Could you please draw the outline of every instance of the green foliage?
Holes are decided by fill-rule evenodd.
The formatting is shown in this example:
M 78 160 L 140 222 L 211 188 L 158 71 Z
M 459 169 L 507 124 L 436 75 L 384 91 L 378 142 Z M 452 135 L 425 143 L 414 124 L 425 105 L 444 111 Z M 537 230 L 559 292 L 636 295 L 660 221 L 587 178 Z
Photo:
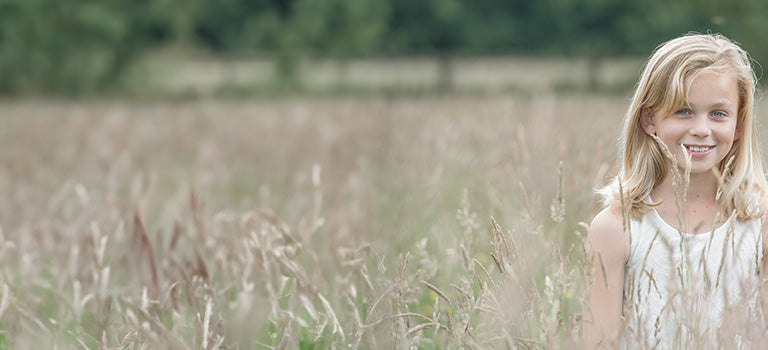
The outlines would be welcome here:
M 385 2 L 374 0 L 358 0 L 354 1 L 342 0 L 303 0 L 298 3 L 296 13 L 297 19 L 297 25 L 302 27 L 305 39 L 309 47 L 318 54 L 339 57 L 370 53 L 388 26 L 386 22 L 389 12 L 389 5 Z
M 277 45 L 274 39 L 281 20 L 279 9 L 268 0 L 212 0 L 203 2 L 194 15 L 193 34 L 199 44 L 207 48 L 217 51 L 240 51 L 260 46 L 266 49 L 275 49 Z
M 427 0 L 423 1 L 391 0 L 392 12 L 389 24 L 389 31 L 383 44 L 387 45 L 390 51 L 395 53 L 410 52 L 438 52 L 453 51 L 460 47 L 462 43 L 463 22 L 466 3 L 461 0 Z
M 78 0 L 67 1 L 43 0 L 4 0 L 0 5 L 0 93 L 23 92 L 43 92 L 63 94 L 74 94 L 93 91 L 113 85 L 135 57 L 148 47 L 166 40 L 172 33 L 168 25 L 170 1 L 139 1 L 117 0 L 98 1 Z
M 372 53 L 377 46 L 381 35 L 385 31 L 388 7 L 385 2 L 373 0 L 330 0 L 259 1 L 237 0 L 218 0 L 205 3 L 198 13 L 197 22 L 194 31 L 200 44 L 212 50 L 234 53 L 268 53 L 276 57 L 275 72 L 279 81 L 290 82 L 297 79 L 299 58 L 309 54 L 342 58 L 354 55 Z
M 341 76 L 348 57 L 369 55 L 435 55 L 441 58 L 447 75 L 451 75 L 449 57 L 459 54 L 474 55 L 503 54 L 560 54 L 596 57 L 615 55 L 646 55 L 661 42 L 688 32 L 719 32 L 739 41 L 759 62 L 768 59 L 768 50 L 762 40 L 767 34 L 768 4 L 760 0 L 736 0 L 725 2 L 710 0 L 669 1 L 665 0 L 540 0 L 536 1 L 470 0 L 212 0 L 68 0 L 0 0 L 0 94 L 25 93 L 77 94 L 94 92 L 114 87 L 133 62 L 149 49 L 157 45 L 182 42 L 221 54 L 274 56 L 276 81 L 293 86 L 301 83 L 299 68 L 302 59 L 312 56 L 329 57 L 339 62 Z

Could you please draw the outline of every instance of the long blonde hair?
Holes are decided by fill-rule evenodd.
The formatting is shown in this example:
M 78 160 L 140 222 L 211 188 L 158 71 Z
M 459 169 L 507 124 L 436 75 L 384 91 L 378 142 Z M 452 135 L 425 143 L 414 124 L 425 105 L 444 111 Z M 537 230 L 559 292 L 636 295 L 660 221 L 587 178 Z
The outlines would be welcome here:
M 737 137 L 730 151 L 718 167 L 723 180 L 718 201 L 722 213 L 727 216 L 734 212 L 740 221 L 762 216 L 768 207 L 766 178 L 764 172 L 753 114 L 756 79 L 747 53 L 735 43 L 720 34 L 689 34 L 671 40 L 657 47 L 646 64 L 625 117 L 620 139 L 620 159 L 618 175 L 605 187 L 599 190 L 606 204 L 620 204 L 628 210 L 632 217 L 638 218 L 659 204 L 650 201 L 650 191 L 670 172 L 663 152 L 658 143 L 643 130 L 640 121 L 642 113 L 668 115 L 684 104 L 687 93 L 686 80 L 706 70 L 732 74 L 738 83 L 739 105 L 737 120 Z

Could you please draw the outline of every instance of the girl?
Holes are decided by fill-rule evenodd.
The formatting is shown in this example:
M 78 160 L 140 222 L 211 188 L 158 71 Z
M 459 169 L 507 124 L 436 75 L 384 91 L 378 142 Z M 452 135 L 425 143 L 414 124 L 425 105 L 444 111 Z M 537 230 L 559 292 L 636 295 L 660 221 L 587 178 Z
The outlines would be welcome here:
M 647 62 L 625 117 L 620 142 L 621 159 L 618 175 L 601 192 L 608 206 L 592 220 L 588 242 L 592 268 L 584 333 L 588 348 L 652 348 L 663 349 L 766 346 L 764 325 L 758 297 L 758 271 L 767 268 L 762 256 L 766 248 L 767 186 L 757 140 L 753 113 L 755 78 L 746 51 L 720 34 L 690 34 L 671 40 L 658 47 Z

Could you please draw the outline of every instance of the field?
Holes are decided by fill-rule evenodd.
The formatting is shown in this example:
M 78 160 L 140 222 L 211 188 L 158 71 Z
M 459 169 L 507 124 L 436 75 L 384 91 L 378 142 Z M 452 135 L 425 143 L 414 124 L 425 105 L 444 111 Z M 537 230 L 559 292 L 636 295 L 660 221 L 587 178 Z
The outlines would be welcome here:
M 524 92 L 403 96 L 331 96 L 230 99 L 226 98 L 62 101 L 39 99 L 6 100 L 0 103 L 0 192 L 6 197 L 0 204 L 0 348 L 170 348 L 174 349 L 347 348 L 572 348 L 578 344 L 584 300 L 584 226 L 600 208 L 593 190 L 615 172 L 615 141 L 628 96 L 553 91 L 543 88 Z
M 530 95 L 455 96 L 411 98 L 294 98 L 243 101 L 135 102 L 105 101 L 75 102 L 30 100 L 4 102 L 0 108 L 2 140 L 0 190 L 7 198 L 0 204 L 2 284 L 0 344 L 12 348 L 349 348 L 538 347 L 567 344 L 577 339 L 583 296 L 582 287 L 584 226 L 598 208 L 593 191 L 613 169 L 614 139 L 625 103 L 622 98 L 581 95 L 534 94 Z

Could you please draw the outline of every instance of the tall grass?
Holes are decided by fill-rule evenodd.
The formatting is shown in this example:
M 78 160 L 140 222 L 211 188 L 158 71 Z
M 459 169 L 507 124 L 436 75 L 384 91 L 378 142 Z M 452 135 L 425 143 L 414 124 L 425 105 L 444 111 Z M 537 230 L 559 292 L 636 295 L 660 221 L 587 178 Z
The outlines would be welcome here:
M 155 103 L 18 101 L 0 104 L 0 192 L 6 196 L 0 203 L 0 348 L 241 348 L 571 348 L 577 346 L 584 307 L 584 225 L 598 210 L 593 191 L 613 170 L 614 140 L 625 103 L 621 98 L 541 94 L 528 96 L 440 97 L 420 99 L 285 99 L 277 101 Z

